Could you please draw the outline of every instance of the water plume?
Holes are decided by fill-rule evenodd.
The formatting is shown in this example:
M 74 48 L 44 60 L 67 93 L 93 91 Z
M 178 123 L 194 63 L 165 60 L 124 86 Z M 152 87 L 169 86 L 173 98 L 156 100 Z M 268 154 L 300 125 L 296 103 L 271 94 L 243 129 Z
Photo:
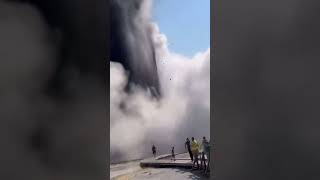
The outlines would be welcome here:
M 112 27 L 111 32 L 111 60 L 117 62 L 121 63 L 129 74 L 129 83 L 133 83 L 151 91 L 152 95 L 156 96 L 160 96 L 160 87 L 154 46 L 152 41 L 150 21 L 151 15 L 151 5 L 152 1 L 148 0 L 132 0 L 128 1 L 122 0 L 111 0 L 111 8 L 112 12 L 111 23 Z

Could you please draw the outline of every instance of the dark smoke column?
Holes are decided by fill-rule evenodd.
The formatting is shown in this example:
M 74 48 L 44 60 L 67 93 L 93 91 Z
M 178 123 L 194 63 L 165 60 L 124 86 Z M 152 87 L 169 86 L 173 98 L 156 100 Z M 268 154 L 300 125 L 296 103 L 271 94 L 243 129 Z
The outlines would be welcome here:
M 150 3 L 150 1 L 138 0 L 111 0 L 111 9 L 112 13 L 111 24 L 111 60 L 113 61 L 120 62 L 129 73 L 129 84 L 132 83 L 136 84 L 146 89 L 150 89 L 152 94 L 158 98 L 160 95 L 160 88 L 155 55 L 155 52 L 151 36 L 149 25 L 149 20 L 145 12 L 144 3 Z

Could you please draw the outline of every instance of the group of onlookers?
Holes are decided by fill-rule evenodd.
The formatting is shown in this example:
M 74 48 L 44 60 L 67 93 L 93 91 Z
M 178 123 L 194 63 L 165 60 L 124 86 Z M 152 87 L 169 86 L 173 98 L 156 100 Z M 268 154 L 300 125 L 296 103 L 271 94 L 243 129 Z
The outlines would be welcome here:
M 207 137 L 203 137 L 202 142 L 203 143 L 199 143 L 194 139 L 196 138 L 192 137 L 190 142 L 189 138 L 187 138 L 185 144 L 185 148 L 188 152 L 192 162 L 193 162 L 192 168 L 195 169 L 201 169 L 207 172 L 209 171 L 210 159 L 210 142 L 205 138 Z M 176 160 L 175 157 L 174 147 L 172 147 L 171 152 L 172 160 L 174 161 Z M 153 144 L 152 149 L 152 151 L 155 158 L 156 156 L 156 148 Z M 199 163 L 200 160 L 200 165 Z
M 205 170 L 206 173 L 209 169 L 210 159 L 210 142 L 205 138 L 207 137 L 203 137 L 201 145 L 196 141 L 194 137 L 192 137 L 190 142 L 189 138 L 187 138 L 185 143 L 185 147 L 188 151 L 189 154 L 192 162 L 193 162 L 193 164 L 192 168 L 201 169 Z M 200 166 L 199 163 L 199 159 L 200 161 Z

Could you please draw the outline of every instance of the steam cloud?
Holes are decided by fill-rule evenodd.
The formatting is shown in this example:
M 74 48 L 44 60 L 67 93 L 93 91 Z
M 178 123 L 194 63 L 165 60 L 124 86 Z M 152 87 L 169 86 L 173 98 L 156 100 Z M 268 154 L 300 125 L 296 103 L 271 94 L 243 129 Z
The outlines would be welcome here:
M 152 41 L 155 48 L 159 77 L 162 89 L 162 98 L 158 99 L 154 98 L 151 92 L 132 82 L 132 93 L 127 93 L 125 89 L 128 79 L 127 73 L 121 64 L 116 62 L 110 62 L 110 135 L 111 161 L 114 162 L 150 156 L 152 143 L 156 145 L 159 153 L 169 153 L 170 147 L 175 146 L 177 152 L 184 152 L 184 144 L 186 137 L 194 136 L 199 139 L 203 136 L 210 137 L 210 49 L 197 54 L 191 58 L 172 52 L 168 49 L 166 36 L 160 33 L 157 25 L 149 21 L 148 27 L 152 36 Z

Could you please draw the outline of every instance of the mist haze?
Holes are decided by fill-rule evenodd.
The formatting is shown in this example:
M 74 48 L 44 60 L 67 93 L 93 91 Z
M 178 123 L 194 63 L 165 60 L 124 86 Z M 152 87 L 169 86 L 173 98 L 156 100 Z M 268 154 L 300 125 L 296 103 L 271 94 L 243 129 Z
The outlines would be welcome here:
M 110 62 L 110 138 L 111 162 L 116 162 L 152 156 L 151 148 L 154 143 L 158 150 L 158 154 L 163 154 L 170 153 L 171 146 L 175 146 L 176 152 L 185 152 L 184 148 L 185 138 L 195 136 L 200 142 L 203 135 L 209 139 L 210 133 L 210 48 L 189 58 L 183 55 L 172 52 L 168 49 L 168 44 L 166 36 L 161 33 L 161 27 L 159 28 L 156 23 L 148 20 L 146 26 L 150 35 L 154 49 L 161 91 L 161 99 L 155 98 L 150 91 L 134 81 L 130 81 L 130 74 L 121 62 Z M 125 90 L 127 82 L 131 87 L 131 94 Z M 140 1 L 143 3 L 152 1 Z M 140 64 L 139 59 L 135 63 Z M 140 9 L 144 12 L 146 10 Z

